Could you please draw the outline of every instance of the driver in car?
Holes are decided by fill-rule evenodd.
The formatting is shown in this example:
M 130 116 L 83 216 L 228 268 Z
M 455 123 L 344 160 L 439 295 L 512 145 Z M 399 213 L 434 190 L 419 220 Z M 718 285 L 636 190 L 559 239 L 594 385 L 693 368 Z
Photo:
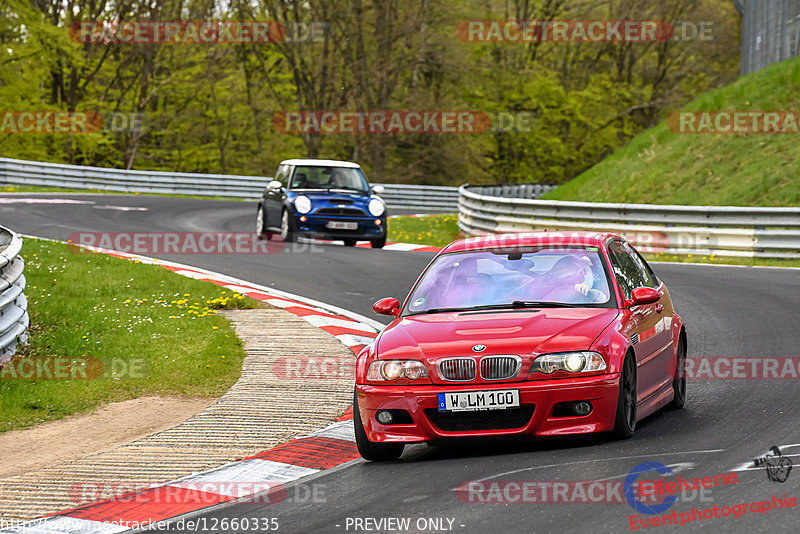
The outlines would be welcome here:
M 602 280 L 602 277 L 596 277 L 594 271 L 595 267 L 588 257 L 580 257 L 569 255 L 558 259 L 550 269 L 538 278 L 533 288 L 536 300 L 543 300 L 570 303 L 594 303 L 607 301 L 608 295 L 604 291 L 594 288 L 596 279 Z

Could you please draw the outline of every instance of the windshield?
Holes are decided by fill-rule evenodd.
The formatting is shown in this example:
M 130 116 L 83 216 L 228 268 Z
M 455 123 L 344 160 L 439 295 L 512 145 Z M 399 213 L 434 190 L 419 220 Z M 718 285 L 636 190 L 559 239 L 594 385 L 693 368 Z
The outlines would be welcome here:
M 356 168 L 323 166 L 297 166 L 291 180 L 291 189 L 344 189 L 365 192 L 369 192 L 369 185 L 362 171 Z
M 596 247 L 546 249 L 524 252 L 477 251 L 442 255 L 429 267 L 409 299 L 405 314 L 430 313 L 439 310 L 500 306 L 516 307 L 537 305 L 546 306 L 571 305 L 595 307 L 610 307 L 611 295 L 608 274 L 601 257 Z

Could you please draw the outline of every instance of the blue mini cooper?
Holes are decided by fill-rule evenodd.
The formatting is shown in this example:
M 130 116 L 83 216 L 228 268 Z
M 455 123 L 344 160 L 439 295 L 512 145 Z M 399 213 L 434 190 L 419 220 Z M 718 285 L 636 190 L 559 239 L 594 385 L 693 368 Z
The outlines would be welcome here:
M 345 246 L 354 246 L 358 240 L 368 240 L 373 248 L 381 248 L 385 245 L 387 216 L 385 203 L 378 195 L 384 191 L 382 186 L 371 187 L 359 165 L 351 162 L 315 159 L 289 159 L 281 163 L 273 180 L 267 185 L 258 204 L 256 226 L 257 234 L 279 232 L 285 242 L 291 242 L 298 236 L 303 236 L 344 241 Z

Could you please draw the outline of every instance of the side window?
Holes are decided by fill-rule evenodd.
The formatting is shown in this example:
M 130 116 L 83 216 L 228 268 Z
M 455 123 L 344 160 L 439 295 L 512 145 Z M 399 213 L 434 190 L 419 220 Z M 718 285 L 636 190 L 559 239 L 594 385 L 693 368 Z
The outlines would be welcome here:
M 280 181 L 283 187 L 287 187 L 288 184 L 289 172 L 290 167 L 287 165 L 280 165 L 274 179 L 275 180 Z
M 641 286 L 654 288 L 658 288 L 658 282 L 652 270 L 640 255 L 628 243 L 624 243 L 623 247 L 625 251 L 636 265 L 639 272 L 639 277 L 642 281 Z
M 626 248 L 624 243 L 617 241 L 612 241 L 608 246 L 609 255 L 614 274 L 622 290 L 624 298 L 631 298 L 631 293 L 632 289 L 645 285 L 645 279 L 642 271 L 634 260 L 631 248 Z

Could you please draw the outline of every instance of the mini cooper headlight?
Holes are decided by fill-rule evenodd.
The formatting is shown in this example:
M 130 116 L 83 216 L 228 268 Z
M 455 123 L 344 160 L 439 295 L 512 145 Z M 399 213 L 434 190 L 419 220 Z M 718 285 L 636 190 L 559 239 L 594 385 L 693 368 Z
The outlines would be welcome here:
M 551 374 L 557 371 L 565 371 L 570 373 L 591 372 L 606 370 L 606 364 L 604 359 L 599 353 L 586 351 L 587 352 L 578 352 L 558 353 L 542 355 L 536 358 L 531 369 L 530 374 L 538 373 Z
M 303 195 L 299 195 L 294 200 L 294 205 L 297 212 L 303 214 L 308 213 L 311 209 L 312 204 L 310 199 Z
M 402 378 L 413 380 L 428 376 L 426 368 L 421 362 L 414 360 L 379 360 L 372 363 L 368 369 L 367 374 L 367 380 L 372 381 L 390 381 Z
M 371 215 L 375 216 L 379 216 L 383 214 L 385 210 L 385 206 L 383 202 L 378 199 L 374 198 L 370 200 L 368 205 L 368 209 Z

